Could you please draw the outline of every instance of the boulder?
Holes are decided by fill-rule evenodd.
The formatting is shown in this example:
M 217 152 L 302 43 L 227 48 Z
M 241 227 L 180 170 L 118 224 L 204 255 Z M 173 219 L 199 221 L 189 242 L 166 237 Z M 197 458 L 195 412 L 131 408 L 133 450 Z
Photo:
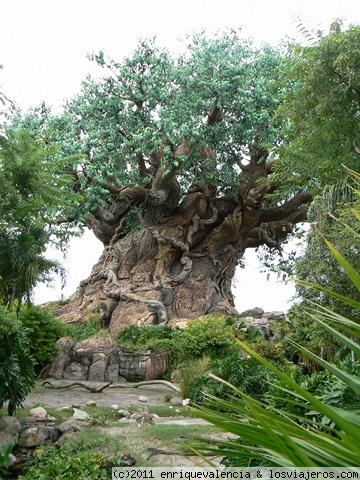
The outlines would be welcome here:
M 69 380 L 77 381 L 78 380 L 86 380 L 88 376 L 88 372 L 89 368 L 87 366 L 77 362 L 72 361 L 69 365 L 65 370 L 63 376 L 64 379 Z
M 93 362 L 92 356 L 100 353 L 104 353 L 106 357 L 108 356 L 117 349 L 118 345 L 114 338 L 108 333 L 105 331 L 94 335 L 82 341 L 77 343 L 74 348 L 74 353 L 76 356 L 83 357 L 91 358 Z
M 37 407 L 30 410 L 30 414 L 36 419 L 40 421 L 45 421 L 47 418 L 47 411 L 42 407 Z
M 75 408 L 74 409 L 73 418 L 77 420 L 84 421 L 86 421 L 90 419 L 91 417 L 88 413 L 79 409 Z
M 20 423 L 16 417 L 8 416 L 2 416 L 0 419 L 0 446 L 7 444 L 5 443 L 10 443 L 14 446 L 17 443 L 21 429 Z
M 21 434 L 18 441 L 18 446 L 25 448 L 32 448 L 47 442 L 48 441 L 55 442 L 60 436 L 60 432 L 58 428 L 54 427 L 32 426 L 25 429 Z
M 170 359 L 170 354 L 167 352 L 154 353 L 150 350 L 142 350 L 128 351 L 123 349 L 119 351 L 119 375 L 132 382 L 136 382 L 146 380 L 162 379 L 168 368 Z
M 56 341 L 56 347 L 58 352 L 50 367 L 46 372 L 45 378 L 64 379 L 64 372 L 66 368 L 71 362 L 71 354 L 72 350 L 75 345 L 74 341 L 68 337 L 62 337 Z

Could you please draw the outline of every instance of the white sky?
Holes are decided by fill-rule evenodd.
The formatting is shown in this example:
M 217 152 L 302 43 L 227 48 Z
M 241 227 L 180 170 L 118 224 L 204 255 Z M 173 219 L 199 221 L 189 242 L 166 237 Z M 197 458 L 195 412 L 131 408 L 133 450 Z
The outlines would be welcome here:
M 169 0 L 139 0 L 135 1 L 113 0 L 0 0 L 0 63 L 4 68 L 0 73 L 0 89 L 24 109 L 44 101 L 58 109 L 64 100 L 76 94 L 79 90 L 81 80 L 90 72 L 95 73 L 94 67 L 86 58 L 86 54 L 103 50 L 117 61 L 133 50 L 139 38 L 156 35 L 159 43 L 174 51 L 179 49 L 179 38 L 183 38 L 186 33 L 203 28 L 210 32 L 228 27 L 235 28 L 242 27 L 244 35 L 252 37 L 257 41 L 276 43 L 286 37 L 299 37 L 297 26 L 300 18 L 305 26 L 312 28 L 326 28 L 337 17 L 351 23 L 360 23 L 360 0 L 183 0 L 174 3 Z M 267 282 L 266 275 L 258 273 L 259 265 L 251 253 L 246 256 L 249 266 L 238 274 L 235 292 L 237 308 L 241 311 L 256 306 L 269 310 L 280 310 L 289 308 L 288 301 L 294 293 L 293 286 L 278 283 L 273 279 Z M 66 297 L 74 292 L 80 280 L 87 277 L 101 250 L 101 244 L 88 234 L 85 240 L 74 240 L 65 265 L 69 269 L 68 286 L 63 292 Z M 55 290 L 42 286 L 36 290 L 36 302 L 59 298 L 61 294 L 57 286 Z

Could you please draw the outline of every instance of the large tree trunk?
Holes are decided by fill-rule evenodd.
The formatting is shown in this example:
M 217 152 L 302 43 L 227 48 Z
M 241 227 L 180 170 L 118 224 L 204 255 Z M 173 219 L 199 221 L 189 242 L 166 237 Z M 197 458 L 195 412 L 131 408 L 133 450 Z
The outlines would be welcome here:
M 115 333 L 128 325 L 165 324 L 174 319 L 185 318 L 194 318 L 210 312 L 236 313 L 231 287 L 236 267 L 247 248 L 266 244 L 273 248 L 278 247 L 292 229 L 292 224 L 305 220 L 305 205 L 310 199 L 310 194 L 300 194 L 282 205 L 267 209 L 263 207 L 262 200 L 268 188 L 260 184 L 244 192 L 241 197 L 227 196 L 213 198 L 208 188 L 192 186 L 181 203 L 172 209 L 169 217 L 161 206 L 170 204 L 162 200 L 159 208 L 159 191 L 148 191 L 138 210 L 141 227 L 124 235 L 121 221 L 116 224 L 108 212 L 98 213 L 95 234 L 104 241 L 105 247 L 102 255 L 87 279 L 81 282 L 75 299 L 55 313 L 65 321 L 77 323 L 86 320 L 92 312 L 98 312 L 103 325 Z M 171 189 L 167 190 L 167 200 L 171 195 Z

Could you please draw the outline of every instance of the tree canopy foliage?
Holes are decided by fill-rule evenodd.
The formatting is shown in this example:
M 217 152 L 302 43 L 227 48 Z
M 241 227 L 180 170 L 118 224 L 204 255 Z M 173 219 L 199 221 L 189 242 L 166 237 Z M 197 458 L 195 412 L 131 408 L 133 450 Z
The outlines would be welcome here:
M 356 170 L 359 165 L 360 123 L 360 72 L 359 68 L 360 54 L 360 27 L 352 24 L 344 30 L 340 21 L 336 21 L 331 25 L 329 33 L 325 35 L 321 32 L 307 38 L 310 43 L 305 46 L 295 45 L 292 50 L 292 56 L 289 61 L 287 79 L 293 85 L 288 91 L 279 112 L 287 122 L 286 127 L 283 131 L 285 141 L 280 160 L 276 166 L 277 175 L 279 182 L 283 181 L 283 189 L 293 185 L 305 185 L 316 193 L 320 193 L 326 185 L 332 186 L 346 176 L 342 164 Z
M 68 234 L 68 227 L 63 228 L 56 225 L 56 215 L 66 203 L 62 193 L 62 185 L 64 181 L 56 172 L 56 167 L 49 159 L 52 150 L 42 142 L 33 138 L 25 129 L 19 130 L 6 127 L 0 138 L 0 182 L 1 186 L 0 197 L 0 303 L 7 306 L 11 310 L 16 299 L 19 308 L 23 299 L 30 295 L 37 282 L 48 280 L 51 273 L 65 274 L 58 262 L 46 258 L 45 252 L 50 243 L 65 244 Z

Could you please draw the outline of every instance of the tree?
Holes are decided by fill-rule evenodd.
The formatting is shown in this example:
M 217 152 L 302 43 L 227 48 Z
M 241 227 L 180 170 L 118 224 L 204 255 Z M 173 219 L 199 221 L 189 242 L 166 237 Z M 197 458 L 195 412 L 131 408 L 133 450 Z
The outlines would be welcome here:
M 175 59 L 152 41 L 142 41 L 132 56 L 119 63 L 106 59 L 103 53 L 91 57 L 110 74 L 100 81 L 86 80 L 81 93 L 68 103 L 63 114 L 45 121 L 50 142 L 56 141 L 62 149 L 59 155 L 73 182 L 73 189 L 81 195 L 66 219 L 86 224 L 104 244 L 104 252 L 89 278 L 80 283 L 78 299 L 58 312 L 65 319 L 83 321 L 89 310 L 98 310 L 104 324 L 114 331 L 130 323 L 165 323 L 177 317 L 193 318 L 211 311 L 235 312 L 231 284 L 235 269 L 246 249 L 266 245 L 276 250 L 295 224 L 306 219 L 306 207 L 312 194 L 299 187 L 288 190 L 281 200 L 268 198 L 279 186 L 272 181 L 271 173 L 276 160 L 276 150 L 282 141 L 279 120 L 274 116 L 284 90 L 282 82 L 283 59 L 279 52 L 267 46 L 256 48 L 248 41 L 240 40 L 234 31 L 209 39 L 202 34 L 194 36 L 185 54 Z
M 12 416 L 16 409 L 22 402 L 35 384 L 34 379 L 34 360 L 29 353 L 26 331 L 15 315 L 4 308 L 0 306 L 0 409 L 4 402 L 8 400 L 8 414 Z
M 12 310 L 16 299 L 19 315 L 21 303 L 25 297 L 29 298 L 32 290 L 39 281 L 48 281 L 51 274 L 55 272 L 63 275 L 63 270 L 57 261 L 50 260 L 45 257 L 46 247 L 52 242 L 63 247 L 66 243 L 70 229 L 67 225 L 63 228 L 56 225 L 56 213 L 62 211 L 66 203 L 61 190 L 65 178 L 57 173 L 55 165 L 49 159 L 52 150 L 42 141 L 32 139 L 27 131 L 12 129 L 7 126 L 0 138 L 0 181 L 1 185 L 0 198 L 0 304 Z
M 343 164 L 352 169 L 357 169 L 359 162 L 360 128 L 360 75 L 359 71 L 360 51 L 360 26 L 352 25 L 343 31 L 341 21 L 336 21 L 331 25 L 329 34 L 325 35 L 321 32 L 311 37 L 310 45 L 304 46 L 295 45 L 292 50 L 292 59 L 288 65 L 288 80 L 293 83 L 293 88 L 287 91 L 286 98 L 279 111 L 287 123 L 287 128 L 283 131 L 285 140 L 280 156 L 280 161 L 275 165 L 277 181 L 283 185 L 283 190 L 304 183 L 309 184 L 313 191 L 321 194 L 324 186 L 334 186 L 341 178 L 345 178 Z

